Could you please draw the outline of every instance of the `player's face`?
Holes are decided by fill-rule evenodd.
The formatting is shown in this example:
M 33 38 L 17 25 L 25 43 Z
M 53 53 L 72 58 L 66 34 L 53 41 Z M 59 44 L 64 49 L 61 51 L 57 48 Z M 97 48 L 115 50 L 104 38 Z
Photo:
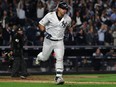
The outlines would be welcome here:
M 60 16 L 64 16 L 67 12 L 67 10 L 66 9 L 58 8 L 59 17 Z

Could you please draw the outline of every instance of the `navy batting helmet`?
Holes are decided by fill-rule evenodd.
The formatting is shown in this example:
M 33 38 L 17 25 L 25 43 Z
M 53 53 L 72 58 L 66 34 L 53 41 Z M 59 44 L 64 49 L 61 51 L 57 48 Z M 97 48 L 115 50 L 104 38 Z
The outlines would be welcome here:
M 61 1 L 58 6 L 59 8 L 68 10 L 69 8 L 67 3 L 65 2 L 63 2 Z

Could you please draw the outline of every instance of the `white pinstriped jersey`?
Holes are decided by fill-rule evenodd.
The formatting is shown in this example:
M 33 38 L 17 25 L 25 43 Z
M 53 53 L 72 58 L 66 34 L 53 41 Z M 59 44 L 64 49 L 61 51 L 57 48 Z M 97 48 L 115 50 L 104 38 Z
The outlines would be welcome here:
M 45 26 L 46 30 L 46 32 L 52 35 L 51 39 L 63 39 L 64 35 L 64 30 L 65 32 L 66 27 L 71 25 L 71 19 L 66 13 L 64 16 L 60 21 L 57 16 L 55 10 L 54 12 L 50 12 L 47 14 L 45 16 L 39 23 L 44 26 Z

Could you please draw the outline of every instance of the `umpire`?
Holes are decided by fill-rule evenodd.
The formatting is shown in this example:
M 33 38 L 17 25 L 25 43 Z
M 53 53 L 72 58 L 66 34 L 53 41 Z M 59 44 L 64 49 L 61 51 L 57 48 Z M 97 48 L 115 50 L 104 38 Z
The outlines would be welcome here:
M 14 55 L 14 61 L 11 74 L 11 77 L 22 77 L 20 78 L 25 79 L 27 76 L 27 70 L 26 63 L 23 56 L 23 51 L 24 39 L 24 35 L 23 30 L 20 26 L 16 31 L 16 32 L 12 40 L 11 48 L 12 48 Z

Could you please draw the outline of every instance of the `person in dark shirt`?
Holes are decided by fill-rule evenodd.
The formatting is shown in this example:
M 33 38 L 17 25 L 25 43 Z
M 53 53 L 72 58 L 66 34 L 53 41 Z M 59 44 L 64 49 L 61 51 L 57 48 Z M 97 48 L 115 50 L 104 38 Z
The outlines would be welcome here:
M 23 29 L 19 27 L 16 31 L 16 33 L 13 38 L 11 46 L 12 49 L 14 54 L 14 61 L 11 74 L 11 77 L 18 77 L 19 76 L 23 79 L 25 79 L 26 78 L 28 74 L 27 75 L 27 70 L 26 63 L 23 56 L 23 52 L 24 38 Z
M 102 61 L 101 61 L 104 56 L 100 48 L 96 48 L 95 52 L 92 54 L 92 58 L 94 58 L 92 60 L 93 64 L 92 62 L 93 66 L 94 71 L 100 71 L 100 70 L 102 66 Z
M 84 29 L 80 29 L 79 32 L 78 31 L 75 38 L 76 40 L 76 44 L 79 45 L 85 45 L 86 43 L 86 35 L 84 31 L 82 30 Z
M 3 46 L 3 36 L 2 31 L 2 27 L 0 25 L 0 46 Z

